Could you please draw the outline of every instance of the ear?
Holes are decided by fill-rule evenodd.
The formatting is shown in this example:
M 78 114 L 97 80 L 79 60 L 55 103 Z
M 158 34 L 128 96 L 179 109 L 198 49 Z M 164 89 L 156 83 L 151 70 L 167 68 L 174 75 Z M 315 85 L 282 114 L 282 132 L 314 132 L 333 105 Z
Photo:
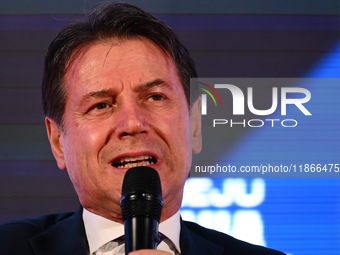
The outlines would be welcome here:
M 192 106 L 190 110 L 191 126 L 191 132 L 192 148 L 192 152 L 196 154 L 200 152 L 202 148 L 202 143 L 201 124 L 201 100 L 199 97 Z
M 66 169 L 65 159 L 64 155 L 63 140 L 64 133 L 63 132 L 59 126 L 55 121 L 51 119 L 46 117 L 45 119 L 45 123 L 47 131 L 49 141 L 51 146 L 52 152 L 57 162 L 59 168 L 63 170 Z

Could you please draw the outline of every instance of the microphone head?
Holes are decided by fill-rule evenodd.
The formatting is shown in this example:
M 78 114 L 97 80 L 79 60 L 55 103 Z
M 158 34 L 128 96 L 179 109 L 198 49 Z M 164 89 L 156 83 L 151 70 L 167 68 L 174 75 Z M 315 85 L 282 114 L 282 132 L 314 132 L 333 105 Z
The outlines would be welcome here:
M 120 202 L 122 213 L 123 221 L 130 218 L 135 217 L 141 216 L 146 217 L 157 220 L 159 222 L 161 215 L 161 211 L 163 206 L 162 191 L 161 184 L 158 172 L 153 168 L 142 166 L 144 167 L 136 167 L 129 169 L 126 173 L 124 177 L 122 188 L 122 196 Z

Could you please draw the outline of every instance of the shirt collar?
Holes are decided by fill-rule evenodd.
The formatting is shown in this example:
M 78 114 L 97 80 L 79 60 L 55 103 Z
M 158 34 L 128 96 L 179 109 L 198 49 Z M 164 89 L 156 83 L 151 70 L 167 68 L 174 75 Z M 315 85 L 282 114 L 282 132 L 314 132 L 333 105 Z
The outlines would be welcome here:
M 121 236 L 124 235 L 124 225 L 120 223 L 112 221 L 101 216 L 95 214 L 83 208 L 83 218 L 85 230 L 89 245 L 90 253 L 91 254 L 98 249 L 104 244 Z M 178 251 L 180 252 L 180 213 L 178 210 L 175 214 L 166 220 L 160 223 L 159 227 L 159 231 L 169 239 L 172 241 Z
M 178 210 L 175 214 L 166 220 L 160 223 L 159 228 L 159 232 L 166 236 L 169 240 L 170 239 L 179 253 L 181 252 L 180 247 L 180 232 L 181 228 L 180 223 L 180 211 Z
M 84 208 L 83 211 L 83 218 L 85 229 L 86 234 L 89 245 L 90 253 L 91 254 L 98 249 L 104 244 L 121 236 L 124 235 L 124 225 L 118 222 L 112 221 L 89 211 Z

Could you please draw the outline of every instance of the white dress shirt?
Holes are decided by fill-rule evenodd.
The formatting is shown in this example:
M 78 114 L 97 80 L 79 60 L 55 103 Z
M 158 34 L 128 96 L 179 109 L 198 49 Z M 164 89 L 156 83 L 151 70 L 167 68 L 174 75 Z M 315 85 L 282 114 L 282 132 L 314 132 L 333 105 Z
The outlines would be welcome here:
M 124 235 L 124 225 L 120 223 L 112 221 L 101 216 L 95 214 L 89 211 L 84 208 L 83 213 L 83 219 L 87 238 L 91 255 L 98 254 L 115 254 L 113 251 L 109 252 L 97 252 L 104 249 L 100 247 L 111 245 L 109 244 L 109 242 L 120 237 Z M 178 210 L 173 216 L 159 224 L 159 232 L 169 239 L 165 240 L 158 245 L 157 249 L 167 251 L 173 254 L 180 254 L 180 213 Z M 116 253 L 119 249 L 119 251 L 124 253 L 125 245 L 123 244 L 118 247 L 114 247 Z M 173 251 L 170 246 L 174 246 L 177 251 Z

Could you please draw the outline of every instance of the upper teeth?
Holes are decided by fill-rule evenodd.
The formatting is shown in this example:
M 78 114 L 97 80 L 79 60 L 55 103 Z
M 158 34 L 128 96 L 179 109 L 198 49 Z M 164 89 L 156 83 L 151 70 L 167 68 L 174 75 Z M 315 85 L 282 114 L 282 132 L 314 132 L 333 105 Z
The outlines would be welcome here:
M 124 158 L 120 160 L 120 163 L 122 163 L 134 161 L 138 161 L 152 159 L 152 157 L 150 156 L 141 156 L 133 158 L 130 157 Z
M 131 157 L 121 158 L 123 159 L 119 160 L 119 164 L 116 164 L 115 167 L 120 168 L 129 168 L 142 166 L 146 166 L 155 164 L 154 159 L 153 157 L 149 156 L 141 156 L 137 157 Z

